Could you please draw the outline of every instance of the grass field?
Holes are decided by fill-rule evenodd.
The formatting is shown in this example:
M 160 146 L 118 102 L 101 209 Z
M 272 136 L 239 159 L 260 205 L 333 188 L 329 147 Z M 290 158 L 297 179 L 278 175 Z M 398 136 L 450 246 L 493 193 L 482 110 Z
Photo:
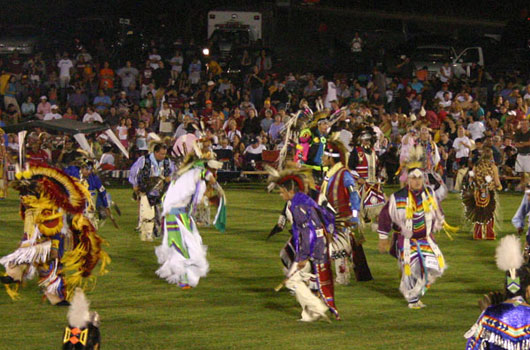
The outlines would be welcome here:
M 451 195 L 443 204 L 449 223 L 462 226 L 453 242 L 441 233 L 437 239 L 450 267 L 422 299 L 428 307 L 421 310 L 409 310 L 398 290 L 399 279 L 396 261 L 388 255 L 380 255 L 377 251 L 377 234 L 368 232 L 365 250 L 375 281 L 336 287 L 336 304 L 343 318 L 342 322 L 305 324 L 297 321 L 300 316 L 300 308 L 294 297 L 284 290 L 275 294 L 273 288 L 283 279 L 278 254 L 287 237 L 287 232 L 279 234 L 270 241 L 263 240 L 276 221 L 283 202 L 277 194 L 266 194 L 261 186 L 235 185 L 228 188 L 228 226 L 225 235 L 208 228 L 200 231 L 209 249 L 208 254 L 211 270 L 195 290 L 184 291 L 158 278 L 154 273 L 158 266 L 154 252 L 155 243 L 141 242 L 134 230 L 136 223 L 136 205 L 130 198 L 130 189 L 110 189 L 124 213 L 119 219 L 120 230 L 107 223 L 100 232 L 110 243 L 108 250 L 113 260 L 107 275 L 98 278 L 96 289 L 87 293 L 93 309 L 99 311 L 102 321 L 102 349 L 376 349 L 463 349 L 465 342 L 463 336 L 479 315 L 477 301 L 482 294 L 502 287 L 502 273 L 495 268 L 494 257 L 495 242 L 471 241 L 470 226 L 462 223 L 462 206 L 456 195 Z M 14 302 L 0 289 L 0 349 L 60 349 L 67 308 L 54 307 L 42 302 L 36 282 L 32 280 L 21 292 L 21 300 Z M 18 214 L 18 201 L 12 190 L 10 197 L 0 203 L 0 257 L 12 251 L 21 237 L 22 223 Z M 521 194 L 501 194 L 501 209 L 504 220 L 500 236 L 513 232 L 510 221 L 521 199 Z

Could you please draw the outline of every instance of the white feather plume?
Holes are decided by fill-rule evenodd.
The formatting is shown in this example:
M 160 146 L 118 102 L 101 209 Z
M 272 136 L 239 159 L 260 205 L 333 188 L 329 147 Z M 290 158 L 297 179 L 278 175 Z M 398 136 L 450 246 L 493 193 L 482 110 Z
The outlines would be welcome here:
M 500 270 L 507 271 L 520 268 L 524 262 L 524 260 L 521 245 L 519 238 L 514 235 L 508 235 L 500 240 L 500 242 L 496 249 L 496 262 L 497 266 Z
M 69 326 L 76 327 L 81 329 L 86 327 L 90 321 L 89 302 L 81 288 L 76 288 L 74 294 L 69 310 L 67 315 L 68 319 Z

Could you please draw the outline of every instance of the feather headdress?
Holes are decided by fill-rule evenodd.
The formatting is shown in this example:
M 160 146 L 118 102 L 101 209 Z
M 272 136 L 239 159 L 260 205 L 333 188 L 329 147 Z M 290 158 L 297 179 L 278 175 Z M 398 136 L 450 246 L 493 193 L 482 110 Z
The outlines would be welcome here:
M 268 191 L 271 192 L 276 186 L 280 186 L 285 183 L 289 181 L 294 181 L 297 186 L 299 192 L 307 193 L 311 189 L 315 188 L 314 180 L 312 176 L 312 172 L 310 168 L 300 168 L 293 164 L 289 164 L 286 168 L 282 170 L 277 170 L 271 167 L 266 165 L 265 168 L 269 175 L 267 182 L 268 182 Z
M 415 145 L 410 148 L 406 164 L 408 171 L 411 171 L 415 169 L 419 169 L 424 168 L 424 151 L 422 146 L 420 145 Z
M 335 158 L 339 158 L 343 165 L 347 166 L 348 162 L 349 154 L 348 150 L 340 138 L 340 133 L 335 131 L 328 139 L 326 145 L 326 149 L 323 154 Z
M 152 132 L 151 132 L 147 134 L 148 144 L 148 152 L 151 153 L 153 152 L 156 145 L 164 143 L 163 142 L 163 140 L 156 134 Z
M 198 139 L 193 142 L 193 146 L 192 150 L 187 153 L 178 170 L 176 175 L 180 176 L 195 166 L 199 165 L 206 166 L 213 169 L 218 169 L 222 168 L 223 163 L 216 160 L 215 157 L 215 153 L 209 152 L 203 152 L 200 147 Z

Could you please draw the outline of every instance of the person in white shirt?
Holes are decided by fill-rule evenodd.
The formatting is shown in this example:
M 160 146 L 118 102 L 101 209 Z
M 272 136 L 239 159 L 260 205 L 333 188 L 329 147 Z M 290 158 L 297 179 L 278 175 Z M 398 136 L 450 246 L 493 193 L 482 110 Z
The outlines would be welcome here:
M 451 192 L 460 192 L 461 188 L 462 181 L 467 173 L 468 169 L 468 158 L 473 144 L 471 140 L 465 135 L 465 130 L 463 126 L 459 126 L 457 133 L 458 137 L 453 141 L 453 147 L 456 151 L 455 157 L 460 169 L 458 170 L 455 181 L 454 190 Z
M 112 152 L 112 146 L 108 145 L 105 145 L 103 149 L 103 153 L 100 159 L 99 164 L 102 170 L 111 170 L 115 169 L 115 158 Z
M 59 80 L 60 86 L 61 88 L 65 88 L 69 85 L 71 75 L 71 71 L 74 66 L 72 62 L 69 58 L 67 52 L 64 52 L 63 57 L 58 63 L 57 65 L 60 71 L 59 74 Z
M 265 149 L 266 151 L 266 146 L 262 145 L 259 136 L 258 138 L 252 139 L 249 146 L 247 146 L 243 153 L 245 162 L 250 168 L 255 168 L 255 163 L 262 160 L 262 154 Z
M 454 139 L 453 143 L 453 147 L 456 151 L 455 157 L 458 163 L 462 162 L 462 158 L 468 158 L 472 144 L 471 140 L 465 135 L 465 130 L 463 126 L 459 126 L 457 133 L 458 137 Z
M 161 56 L 158 53 L 156 48 L 153 48 L 151 53 L 148 58 L 149 58 L 151 68 L 155 70 L 159 68 L 160 68 L 160 66 L 159 64 L 161 60 Z
M 169 61 L 171 65 L 171 77 L 176 80 L 181 72 L 182 72 L 183 62 L 183 57 L 180 51 L 181 50 L 177 50 L 174 57 L 172 57 L 170 61 Z
M 85 123 L 91 123 L 96 122 L 103 123 L 103 120 L 101 116 L 96 112 L 95 111 L 93 107 L 89 107 L 87 108 L 87 112 L 84 116 L 82 121 Z
M 451 91 L 448 90 L 448 84 L 444 83 L 446 84 L 442 84 L 442 90 L 438 91 L 435 96 L 435 99 L 442 100 L 445 93 L 448 92 L 449 94 L 449 99 L 452 100 L 453 95 Z
M 449 93 L 447 92 L 445 92 L 442 100 L 440 100 L 438 104 L 439 104 L 440 108 L 445 109 L 449 109 L 452 104 L 452 102 L 449 96 Z
M 334 82 L 332 81 L 328 81 L 327 84 L 327 91 L 324 102 L 324 107 L 330 109 L 331 109 L 331 101 L 335 101 L 338 99 L 337 94 L 337 88 Z
M 440 81 L 443 83 L 447 83 L 453 76 L 452 68 L 450 67 L 449 62 L 446 61 L 440 69 Z
M 480 138 L 483 138 L 485 133 L 486 129 L 483 123 L 479 121 L 478 122 L 478 117 L 474 116 L 473 119 L 474 121 L 468 125 L 467 130 L 471 133 L 471 137 L 474 141 Z
M 51 111 L 44 116 L 43 120 L 47 121 L 48 120 L 62 119 L 62 115 L 58 113 L 58 106 L 56 105 L 52 105 L 51 107 Z

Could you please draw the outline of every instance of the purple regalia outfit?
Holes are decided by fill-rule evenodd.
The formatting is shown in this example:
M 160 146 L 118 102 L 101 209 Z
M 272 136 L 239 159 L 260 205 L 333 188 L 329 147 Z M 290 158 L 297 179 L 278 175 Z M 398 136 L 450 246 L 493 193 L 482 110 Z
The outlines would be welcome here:
M 292 228 L 293 234 L 290 242 L 295 252 L 294 262 L 297 263 L 308 259 L 311 265 L 311 272 L 315 277 L 311 278 L 310 287 L 319 296 L 336 318 L 340 318 L 334 302 L 334 295 L 333 276 L 331 268 L 326 233 L 332 233 L 334 229 L 334 218 L 333 214 L 319 206 L 314 200 L 307 195 L 301 192 L 297 192 L 287 205 L 287 216 L 292 220 Z
M 522 297 L 518 296 L 500 304 L 488 307 L 481 315 L 474 326 L 470 329 L 466 335 L 468 339 L 466 350 L 481 350 L 485 349 L 492 350 L 509 349 L 526 350 L 530 349 L 530 305 L 526 303 Z

